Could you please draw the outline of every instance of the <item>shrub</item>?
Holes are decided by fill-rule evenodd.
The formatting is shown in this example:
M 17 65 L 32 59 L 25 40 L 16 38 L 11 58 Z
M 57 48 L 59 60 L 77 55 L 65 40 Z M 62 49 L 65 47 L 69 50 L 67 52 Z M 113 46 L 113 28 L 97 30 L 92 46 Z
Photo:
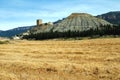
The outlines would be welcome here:
M 9 43 L 9 41 L 0 41 L 0 44 L 5 44 Z

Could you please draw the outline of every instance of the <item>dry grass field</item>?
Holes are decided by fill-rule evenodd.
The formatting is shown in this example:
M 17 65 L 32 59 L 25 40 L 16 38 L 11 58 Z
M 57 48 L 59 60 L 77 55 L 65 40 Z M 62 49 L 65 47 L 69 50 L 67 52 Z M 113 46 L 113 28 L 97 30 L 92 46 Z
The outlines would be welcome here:
M 0 80 L 120 80 L 120 38 L 110 38 L 108 39 L 101 39 L 81 40 L 75 40 L 67 41 L 58 40 L 38 41 L 24 41 L 26 40 L 20 41 L 10 41 L 10 43 L 6 44 L 0 44 Z

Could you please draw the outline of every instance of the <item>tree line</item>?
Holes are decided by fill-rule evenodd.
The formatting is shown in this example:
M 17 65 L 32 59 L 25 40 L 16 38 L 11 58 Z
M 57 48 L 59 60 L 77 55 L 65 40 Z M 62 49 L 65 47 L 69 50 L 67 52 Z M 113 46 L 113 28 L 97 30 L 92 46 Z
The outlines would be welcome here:
M 82 31 L 69 31 L 71 30 L 64 32 L 56 32 L 58 31 L 54 32 L 52 31 L 48 32 L 36 33 L 38 34 L 31 33 L 28 35 L 23 36 L 23 39 L 29 39 L 42 40 L 47 39 L 62 38 L 68 38 L 83 37 L 91 37 L 98 36 L 99 37 L 109 35 L 120 35 L 120 25 L 111 25 L 113 26 L 109 25 L 101 25 L 101 27 L 99 28 L 92 29 L 94 28 L 92 28 L 88 30 Z

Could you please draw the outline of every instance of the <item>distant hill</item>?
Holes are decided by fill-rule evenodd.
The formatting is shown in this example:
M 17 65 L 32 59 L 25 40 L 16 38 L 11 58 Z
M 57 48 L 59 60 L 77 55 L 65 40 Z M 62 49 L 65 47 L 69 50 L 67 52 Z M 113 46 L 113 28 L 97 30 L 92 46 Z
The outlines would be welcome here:
M 1 33 L 3 31 L 1 30 L 0 30 Z
M 20 27 L 8 30 L 4 31 L 0 31 L 0 37 L 11 37 L 21 33 L 25 32 L 33 27 L 34 26 L 29 26 L 27 27 Z
M 37 39 L 35 40 L 44 39 L 56 38 L 67 37 L 82 37 L 86 36 L 99 35 L 101 36 L 105 34 L 110 34 L 108 35 L 112 34 L 113 31 L 112 24 L 102 19 L 97 18 L 89 14 L 85 13 L 72 13 L 71 15 L 61 20 L 56 21 L 54 24 L 47 24 L 49 23 L 42 24 L 31 29 L 27 34 L 28 35 L 24 35 L 23 38 L 30 39 Z M 117 28 L 113 29 L 116 30 L 116 29 Z M 118 30 L 117 32 L 119 32 Z M 115 32 L 114 34 L 116 34 Z
M 56 22 L 54 23 L 56 24 L 50 25 L 43 25 L 34 27 L 31 31 L 31 32 L 35 33 L 46 32 L 50 32 L 50 31 L 54 32 L 58 31 L 56 32 L 65 32 L 70 30 L 71 31 L 81 31 L 88 30 L 92 28 L 95 29 L 96 28 L 100 28 L 101 25 L 110 25 L 110 23 L 102 19 L 99 19 L 89 14 L 85 13 L 72 13 L 71 15 L 66 18 L 62 19 L 64 20 L 60 20 Z
M 103 19 L 113 24 L 120 24 L 120 11 L 116 11 L 112 12 L 110 12 L 100 15 L 97 16 L 95 17 Z

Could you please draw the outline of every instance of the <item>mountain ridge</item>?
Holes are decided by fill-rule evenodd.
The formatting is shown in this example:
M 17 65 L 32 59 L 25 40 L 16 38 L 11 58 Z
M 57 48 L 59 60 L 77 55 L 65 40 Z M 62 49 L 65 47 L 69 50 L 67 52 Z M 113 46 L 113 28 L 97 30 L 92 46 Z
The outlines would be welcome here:
M 25 32 L 33 27 L 34 26 L 27 26 L 25 27 L 18 27 L 13 29 L 7 30 L 4 31 L 0 30 L 0 36 L 3 37 L 11 37 L 21 33 Z
M 113 24 L 115 24 L 119 25 L 120 23 L 120 11 L 113 11 L 99 15 L 98 15 L 95 17 L 103 19 Z

